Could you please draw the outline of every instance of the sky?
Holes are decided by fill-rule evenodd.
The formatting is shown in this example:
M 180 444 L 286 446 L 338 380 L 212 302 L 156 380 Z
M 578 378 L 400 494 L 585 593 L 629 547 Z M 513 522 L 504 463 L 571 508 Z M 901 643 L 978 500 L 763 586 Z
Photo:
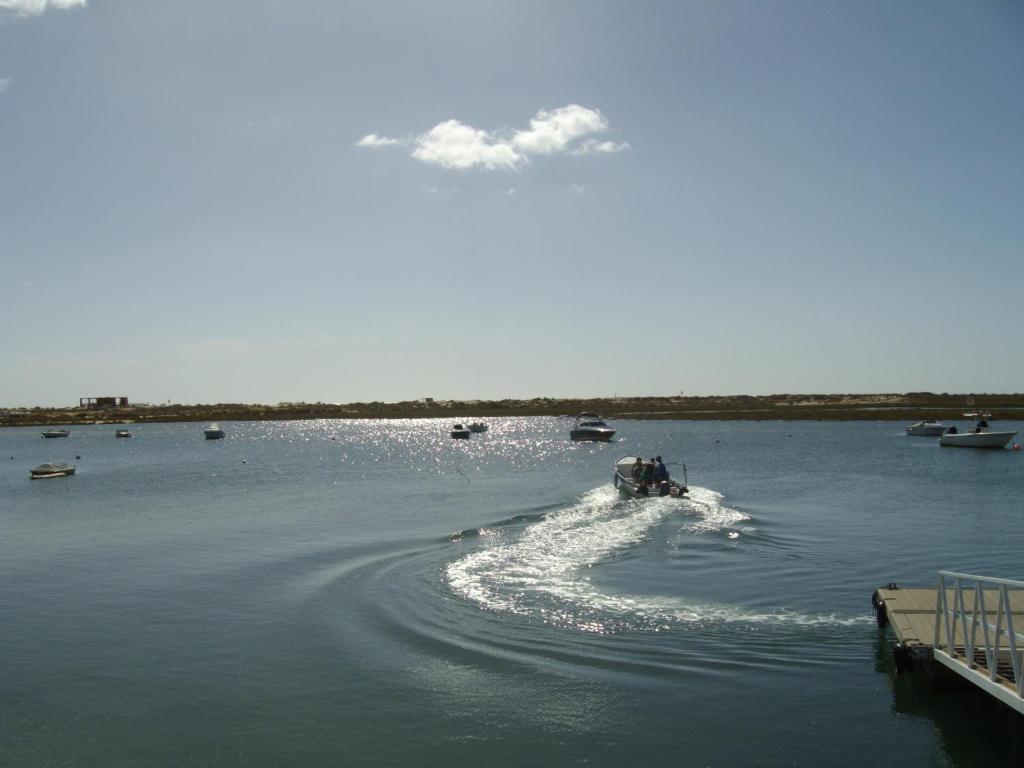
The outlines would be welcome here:
M 123 395 L 142 403 L 251 403 L 723 394 L 1024 391 L 1024 4 L 1016 0 L 784 0 L 334 2 L 312 0 L 0 0 L 0 406 L 66 406 L 85 396 Z

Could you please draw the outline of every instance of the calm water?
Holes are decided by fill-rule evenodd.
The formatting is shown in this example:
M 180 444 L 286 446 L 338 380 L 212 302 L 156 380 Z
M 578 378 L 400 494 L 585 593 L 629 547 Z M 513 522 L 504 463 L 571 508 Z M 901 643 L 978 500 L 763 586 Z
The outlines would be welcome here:
M 890 637 L 875 629 L 870 592 L 885 582 L 930 586 L 940 567 L 1024 579 L 1021 545 L 1024 452 L 940 449 L 935 438 L 907 438 L 894 423 L 616 422 L 621 440 L 610 445 L 569 443 L 567 419 L 492 419 L 490 432 L 463 443 L 447 438 L 448 421 L 225 423 L 228 439 L 206 442 L 199 424 L 137 425 L 132 440 L 114 439 L 114 426 L 73 428 L 69 440 L 42 440 L 39 429 L 0 429 L 0 764 L 4 766 L 664 765 L 679 766 L 1021 765 L 1024 748 L 1014 719 L 982 697 L 891 674 Z M 613 460 L 634 452 L 687 464 L 693 499 L 623 500 L 610 486 Z M 27 470 L 44 461 L 74 461 L 79 469 L 73 478 L 30 482 Z

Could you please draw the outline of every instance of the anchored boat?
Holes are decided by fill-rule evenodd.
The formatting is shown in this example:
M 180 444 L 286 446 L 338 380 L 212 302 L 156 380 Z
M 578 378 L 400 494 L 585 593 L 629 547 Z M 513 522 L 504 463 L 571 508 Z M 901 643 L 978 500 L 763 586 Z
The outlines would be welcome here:
M 998 432 L 989 430 L 986 418 L 989 414 L 982 414 L 973 430 L 958 432 L 956 427 L 951 427 L 940 439 L 940 445 L 947 447 L 960 447 L 998 449 L 1004 448 L 1017 433 L 1013 431 Z
M 225 436 L 225 431 L 220 427 L 218 423 L 211 423 L 204 431 L 205 438 L 209 440 L 214 439 L 223 439 Z
M 54 430 L 47 430 L 42 432 L 42 438 L 64 438 L 68 437 L 70 433 L 69 430 L 63 429 L 58 429 Z
M 31 470 L 30 475 L 31 479 L 46 479 L 69 476 L 75 473 L 75 466 L 64 463 L 44 463 Z
M 454 425 L 450 434 L 451 438 L 456 439 L 469 439 L 471 432 L 469 428 L 464 427 L 460 422 Z
M 906 434 L 912 436 L 939 436 L 945 433 L 950 427 L 935 420 L 923 420 L 911 425 L 906 428 Z
M 591 413 L 580 413 L 570 433 L 571 440 L 590 441 L 600 441 L 607 442 L 613 437 L 616 431 L 608 426 L 599 415 Z

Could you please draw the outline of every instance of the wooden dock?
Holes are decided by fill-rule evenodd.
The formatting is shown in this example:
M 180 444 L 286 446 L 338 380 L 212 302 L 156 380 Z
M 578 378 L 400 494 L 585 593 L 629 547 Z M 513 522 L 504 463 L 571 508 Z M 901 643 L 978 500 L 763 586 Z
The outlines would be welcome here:
M 940 572 L 937 586 L 933 588 L 905 588 L 892 584 L 877 589 L 872 598 L 879 626 L 891 625 L 898 641 L 893 652 L 898 672 L 909 670 L 917 664 L 941 664 L 1024 715 L 1024 582 L 949 572 Z

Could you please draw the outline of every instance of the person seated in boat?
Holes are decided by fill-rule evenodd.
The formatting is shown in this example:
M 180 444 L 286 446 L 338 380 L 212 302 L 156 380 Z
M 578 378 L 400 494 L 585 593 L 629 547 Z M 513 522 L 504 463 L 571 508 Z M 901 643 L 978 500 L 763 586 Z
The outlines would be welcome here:
M 637 482 L 641 480 L 644 468 L 642 457 L 637 457 L 631 472 L 633 480 Z
M 655 460 L 654 479 L 659 482 L 670 480 L 667 468 L 663 461 L 661 456 L 656 456 Z
M 661 480 L 659 484 L 659 496 L 663 497 L 670 495 L 670 485 L 668 480 Z

